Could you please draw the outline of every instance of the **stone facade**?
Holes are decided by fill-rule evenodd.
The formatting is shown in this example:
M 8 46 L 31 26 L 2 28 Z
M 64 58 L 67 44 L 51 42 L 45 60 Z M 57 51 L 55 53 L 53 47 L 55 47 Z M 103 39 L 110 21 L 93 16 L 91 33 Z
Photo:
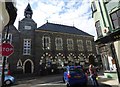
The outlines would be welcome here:
M 80 30 L 79 30 L 73 26 L 69 26 L 57 24 L 49 23 L 48 22 L 44 25 L 38 28 L 37 29 L 37 25 L 32 18 L 32 11 L 30 6 L 29 3 L 27 7 L 25 10 L 25 18 L 23 18 L 20 22 L 19 20 L 19 24 L 18 31 L 14 26 L 10 25 L 9 28 L 9 36 L 11 33 L 12 37 L 12 41 L 10 42 L 10 38 L 7 40 L 11 43 L 13 44 L 14 48 L 14 54 L 13 54 L 7 59 L 7 63 L 9 66 L 9 68 L 13 74 L 25 74 L 27 73 L 40 75 L 38 74 L 49 74 L 46 72 L 52 73 L 56 73 L 60 71 L 64 66 L 71 65 L 81 65 L 85 66 L 91 63 L 95 64 L 97 62 L 95 45 L 94 42 L 94 37 Z M 55 30 L 48 30 L 52 27 L 49 26 L 55 27 L 53 26 L 57 26 Z M 5 36 L 5 33 L 8 27 L 6 27 L 3 32 L 3 36 Z M 65 30 L 69 32 L 65 32 L 64 28 L 67 29 L 71 29 L 74 31 Z M 80 46 L 78 42 L 77 43 L 78 40 L 82 41 L 82 43 Z M 59 38 L 60 42 L 56 42 Z M 44 39 L 44 37 L 47 37 L 47 40 Z M 60 30 L 61 26 L 63 28 Z M 89 42 L 91 43 L 87 43 L 87 41 Z M 69 47 L 70 49 L 70 50 L 68 49 Z M 70 41 L 72 40 L 73 42 Z M 67 46 L 69 45 L 70 47 Z M 79 45 L 80 47 L 77 46 Z M 47 46 L 46 44 L 47 42 Z M 58 45 L 58 49 L 57 47 Z

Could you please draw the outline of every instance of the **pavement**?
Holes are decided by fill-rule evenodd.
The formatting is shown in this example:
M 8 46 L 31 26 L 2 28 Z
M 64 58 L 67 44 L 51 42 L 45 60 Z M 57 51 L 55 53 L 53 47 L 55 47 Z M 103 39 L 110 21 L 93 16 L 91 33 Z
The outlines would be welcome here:
M 102 73 L 99 74 L 98 72 L 98 82 L 102 84 L 109 85 L 111 87 L 120 87 L 120 82 L 119 84 L 118 79 L 114 79 L 105 77 L 103 73 L 101 74 Z

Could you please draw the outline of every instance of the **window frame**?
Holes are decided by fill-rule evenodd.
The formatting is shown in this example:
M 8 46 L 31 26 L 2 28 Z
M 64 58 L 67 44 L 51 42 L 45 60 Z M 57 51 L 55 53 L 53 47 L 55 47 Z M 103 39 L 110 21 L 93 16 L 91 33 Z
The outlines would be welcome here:
M 42 42 L 43 48 L 42 46 L 43 50 L 50 50 L 51 48 L 51 40 L 49 36 L 45 36 L 45 34 L 42 38 Z
M 67 49 L 73 51 L 74 49 L 74 43 L 73 39 L 67 39 Z
M 120 29 L 120 17 L 119 14 L 120 14 L 120 9 L 117 10 L 111 13 L 110 13 L 110 18 L 111 18 L 112 25 L 114 29 L 113 30 L 117 30 L 117 29 Z M 116 14 L 116 18 L 113 18 L 113 16 L 111 15 Z M 116 25 L 116 22 L 115 21 L 117 21 L 118 23 L 117 23 L 117 26 L 115 26 Z M 118 12 L 119 12 L 119 13 Z M 118 26 L 118 27 L 117 27 Z
M 99 20 L 95 22 L 95 26 L 97 33 L 98 37 L 101 37 L 102 35 L 102 30 L 100 24 L 101 26 L 100 21 L 101 20 Z
M 24 39 L 23 44 L 23 55 L 31 55 L 31 39 Z
M 86 45 L 87 51 L 92 51 L 92 41 L 90 40 L 86 40 Z
M 79 39 L 77 39 L 77 43 L 78 51 L 84 51 L 83 40 Z M 80 43 L 80 44 L 79 45 L 79 43 Z
M 56 50 L 63 50 L 63 39 L 59 37 L 57 37 L 56 39 L 55 37 L 55 42 Z M 59 42 L 60 42 L 60 43 L 59 44 Z
M 91 8 L 93 13 L 97 11 L 97 8 L 94 0 L 91 4 Z

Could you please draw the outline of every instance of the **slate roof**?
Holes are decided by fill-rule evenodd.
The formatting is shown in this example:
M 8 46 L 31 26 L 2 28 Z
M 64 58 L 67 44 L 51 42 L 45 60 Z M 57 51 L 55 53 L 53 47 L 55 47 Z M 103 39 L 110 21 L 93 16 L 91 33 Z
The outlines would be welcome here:
M 47 23 L 36 29 L 38 30 L 42 30 L 56 32 L 66 33 L 73 34 L 82 35 L 89 36 L 93 36 L 89 34 L 73 26 L 68 26 L 59 24 L 49 23 L 47 21 Z

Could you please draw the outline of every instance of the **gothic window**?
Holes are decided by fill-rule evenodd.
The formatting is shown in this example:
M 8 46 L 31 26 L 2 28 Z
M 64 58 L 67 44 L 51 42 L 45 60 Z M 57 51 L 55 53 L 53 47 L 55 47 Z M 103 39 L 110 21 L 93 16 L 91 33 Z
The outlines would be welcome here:
M 10 33 L 9 32 L 8 37 L 6 33 L 5 32 L 5 37 L 4 38 L 6 39 L 7 36 L 7 40 L 9 43 L 12 43 L 12 34 Z
M 51 45 L 50 38 L 49 36 L 43 36 L 42 41 L 44 51 L 45 50 L 50 50 L 51 49 Z
M 95 24 L 96 29 L 98 37 L 102 36 L 101 26 L 100 25 L 100 21 L 98 20 Z
M 77 41 L 78 50 L 81 51 L 85 50 L 84 49 L 83 45 L 83 41 L 79 39 Z
M 31 53 L 31 39 L 24 39 L 23 46 L 23 55 L 30 55 Z
M 90 40 L 86 40 L 86 47 L 88 51 L 92 51 L 92 42 Z
M 111 18 L 114 30 L 115 29 L 116 29 L 120 28 L 120 9 L 112 13 L 111 14 Z
M 74 46 L 73 39 L 67 39 L 67 49 L 70 50 L 74 50 Z
M 17 69 L 20 68 L 22 68 L 22 61 L 19 59 L 17 63 Z
M 56 50 L 63 50 L 63 42 L 62 38 L 55 38 L 55 40 Z

